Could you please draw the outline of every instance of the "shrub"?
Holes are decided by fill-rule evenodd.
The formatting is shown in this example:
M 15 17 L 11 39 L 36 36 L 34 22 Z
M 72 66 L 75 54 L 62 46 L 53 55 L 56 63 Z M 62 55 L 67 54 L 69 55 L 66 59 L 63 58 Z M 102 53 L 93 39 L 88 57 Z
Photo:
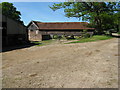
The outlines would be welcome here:
M 75 39 L 81 39 L 83 37 L 81 36 L 75 36 L 74 35 Z
M 88 32 L 87 34 L 87 30 L 83 30 L 82 34 L 82 38 L 89 38 L 91 36 Z
M 120 34 L 120 31 L 117 33 Z
M 67 40 L 74 39 L 74 35 L 68 35 L 70 36 L 66 35 L 64 36 Z
M 89 38 L 91 35 L 89 33 L 85 33 L 83 37 L 85 38 Z
M 58 39 L 58 35 L 53 35 L 53 39 Z
M 55 35 L 54 34 L 53 39 L 60 39 L 58 40 L 62 39 L 62 36 L 60 35 Z

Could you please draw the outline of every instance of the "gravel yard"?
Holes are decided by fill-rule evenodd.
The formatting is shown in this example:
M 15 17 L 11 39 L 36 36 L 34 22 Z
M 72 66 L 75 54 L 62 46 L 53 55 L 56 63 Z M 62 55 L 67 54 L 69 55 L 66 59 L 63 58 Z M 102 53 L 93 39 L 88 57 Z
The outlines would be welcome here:
M 19 49 L 1 53 L 3 56 L 2 62 L 3 78 L 3 88 L 117 88 L 118 86 L 118 41 L 117 37 L 112 39 L 100 41 L 83 43 L 63 44 L 55 44 L 43 46 L 34 46 L 27 48 Z

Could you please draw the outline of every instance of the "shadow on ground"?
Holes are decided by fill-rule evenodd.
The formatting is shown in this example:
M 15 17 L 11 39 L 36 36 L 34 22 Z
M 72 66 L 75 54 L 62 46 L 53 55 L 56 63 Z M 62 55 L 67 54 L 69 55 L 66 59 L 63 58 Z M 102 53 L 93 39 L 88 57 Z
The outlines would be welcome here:
M 111 37 L 120 38 L 120 36 L 113 36 Z
M 12 46 L 6 46 L 4 47 L 3 45 L 2 50 L 2 52 L 12 51 L 13 50 L 25 48 L 29 48 L 29 47 L 42 44 L 43 43 L 37 43 L 37 41 L 33 41 L 35 42 L 32 42 L 21 44 L 16 45 Z

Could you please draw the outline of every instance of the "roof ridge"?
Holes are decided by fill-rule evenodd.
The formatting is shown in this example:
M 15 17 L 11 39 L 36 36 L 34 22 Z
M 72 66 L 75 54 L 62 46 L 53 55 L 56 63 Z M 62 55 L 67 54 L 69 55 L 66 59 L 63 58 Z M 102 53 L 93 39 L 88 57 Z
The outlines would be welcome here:
M 65 29 L 93 29 L 95 28 L 91 28 L 87 25 L 90 23 L 86 22 L 45 22 L 33 21 L 39 28 L 39 29 L 43 30 L 41 29 L 62 29 L 60 30 Z
M 41 23 L 43 22 L 37 21 L 33 21 L 31 22 Z
M 87 22 L 42 22 L 38 21 L 34 21 L 32 22 L 41 23 L 58 23 L 56 24 L 61 23 L 89 23 Z

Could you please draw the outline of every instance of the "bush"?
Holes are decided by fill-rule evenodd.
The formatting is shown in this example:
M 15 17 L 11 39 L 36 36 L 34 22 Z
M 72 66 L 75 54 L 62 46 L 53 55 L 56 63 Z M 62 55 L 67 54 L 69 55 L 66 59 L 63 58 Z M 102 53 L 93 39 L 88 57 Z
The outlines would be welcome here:
M 91 35 L 89 33 L 85 33 L 83 36 L 83 38 L 89 38 Z
M 89 38 L 91 36 L 88 32 L 87 34 L 87 30 L 83 30 L 82 34 L 82 38 Z
M 59 39 L 59 40 L 63 37 L 59 35 L 55 35 L 54 34 L 53 39 Z
M 68 35 L 64 36 L 67 40 L 74 39 L 74 35 L 72 35 L 66 36 Z
M 75 36 L 74 35 L 75 39 L 81 39 L 83 37 L 81 36 Z
M 120 31 L 117 33 L 120 34 Z
M 58 39 L 58 35 L 53 35 L 53 39 Z

